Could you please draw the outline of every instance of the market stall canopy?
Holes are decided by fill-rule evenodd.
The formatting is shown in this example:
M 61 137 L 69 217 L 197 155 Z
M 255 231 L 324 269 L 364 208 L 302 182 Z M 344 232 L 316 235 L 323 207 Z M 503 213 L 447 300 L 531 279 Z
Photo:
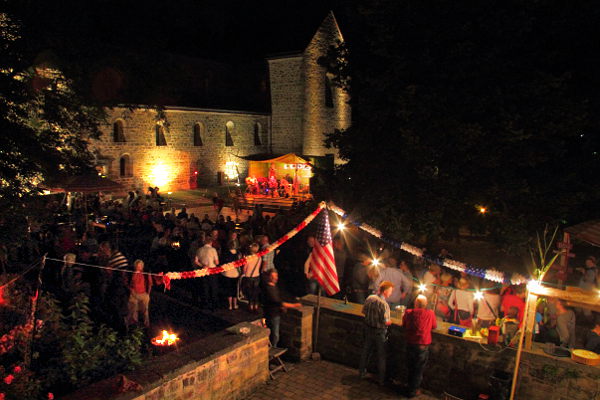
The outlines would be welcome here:
M 89 193 L 100 192 L 123 191 L 124 187 L 120 184 L 107 178 L 97 175 L 91 174 L 89 175 L 84 175 L 64 178 L 64 181 L 55 182 L 49 185 L 52 189 L 65 191 L 66 192 L 72 192 Z
M 564 231 L 570 234 L 575 238 L 586 242 L 592 245 L 600 247 L 600 220 L 591 220 L 566 228 Z
M 289 153 L 275 158 L 264 160 L 253 160 L 254 162 L 267 163 L 273 163 L 296 164 L 310 164 L 310 162 L 299 156 L 293 153 Z

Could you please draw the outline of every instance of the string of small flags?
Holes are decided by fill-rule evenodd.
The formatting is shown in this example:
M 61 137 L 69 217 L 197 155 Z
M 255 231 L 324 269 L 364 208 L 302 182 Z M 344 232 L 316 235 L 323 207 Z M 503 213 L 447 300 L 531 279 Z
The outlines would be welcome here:
M 342 209 L 331 202 L 327 207 L 343 219 L 384 242 L 415 256 L 422 258 L 428 262 L 432 263 L 457 271 L 465 273 L 469 275 L 499 283 L 505 284 L 520 285 L 529 282 L 522 274 L 503 272 L 492 268 L 486 269 L 452 259 L 435 257 L 425 254 L 423 250 L 418 247 L 405 242 L 398 242 L 384 236 L 381 231 L 367 224 L 351 219 L 347 213 Z

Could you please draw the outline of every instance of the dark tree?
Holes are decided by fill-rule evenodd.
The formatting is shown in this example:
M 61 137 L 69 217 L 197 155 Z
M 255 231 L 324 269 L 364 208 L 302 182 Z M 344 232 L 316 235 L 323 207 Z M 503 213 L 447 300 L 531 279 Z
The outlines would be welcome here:
M 345 132 L 337 132 L 328 139 L 348 162 L 337 170 L 333 198 L 364 216 L 368 221 L 402 239 L 425 235 L 430 239 L 456 237 L 463 226 L 508 247 L 522 245 L 532 233 L 548 223 L 575 223 L 592 216 L 600 198 L 599 152 L 600 62 L 599 56 L 600 10 L 594 1 L 583 1 L 572 7 L 563 1 L 492 1 L 370 0 L 347 6 L 341 18 L 347 44 L 335 50 L 323 61 L 352 95 L 353 125 Z M 486 207 L 486 214 L 479 213 L 479 207 Z
M 103 110 L 86 102 L 73 88 L 77 83 L 76 78 L 65 74 L 56 60 L 41 54 L 36 58 L 31 57 L 31 50 L 38 48 L 34 44 L 35 38 L 23 36 L 20 22 L 7 14 L 0 12 L 0 51 L 2 55 L 0 62 L 0 129 L 2 133 L 0 151 L 0 207 L 3 213 L 10 213 L 14 206 L 18 208 L 29 195 L 37 193 L 39 184 L 48 178 L 63 174 L 80 172 L 90 167 L 91 156 L 87 149 L 87 139 L 98 134 L 98 127 L 103 115 Z

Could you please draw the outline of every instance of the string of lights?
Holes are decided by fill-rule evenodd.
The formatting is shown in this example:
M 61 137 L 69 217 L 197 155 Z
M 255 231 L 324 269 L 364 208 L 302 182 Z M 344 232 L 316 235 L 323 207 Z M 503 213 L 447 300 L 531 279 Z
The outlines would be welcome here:
M 436 264 L 456 271 L 463 272 L 469 275 L 503 284 L 509 284 L 518 285 L 527 283 L 528 279 L 517 273 L 513 273 L 503 272 L 492 268 L 488 269 L 482 268 L 458 261 L 446 258 L 440 258 L 428 255 L 420 248 L 405 242 L 398 242 L 383 235 L 381 231 L 365 223 L 351 219 L 347 213 L 342 209 L 331 202 L 327 207 L 343 219 L 343 221 L 347 221 L 353 225 L 379 239 L 385 243 L 423 259 L 429 263 Z

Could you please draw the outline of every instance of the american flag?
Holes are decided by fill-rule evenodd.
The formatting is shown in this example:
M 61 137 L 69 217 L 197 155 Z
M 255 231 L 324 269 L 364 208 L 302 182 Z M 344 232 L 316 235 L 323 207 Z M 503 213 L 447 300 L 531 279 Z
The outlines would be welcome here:
M 309 257 L 309 269 L 312 273 L 313 278 L 325 289 L 326 293 L 330 296 L 340 291 L 336 269 L 332 244 L 332 239 L 327 209 L 323 209 L 320 214 L 315 243 L 312 252 Z

